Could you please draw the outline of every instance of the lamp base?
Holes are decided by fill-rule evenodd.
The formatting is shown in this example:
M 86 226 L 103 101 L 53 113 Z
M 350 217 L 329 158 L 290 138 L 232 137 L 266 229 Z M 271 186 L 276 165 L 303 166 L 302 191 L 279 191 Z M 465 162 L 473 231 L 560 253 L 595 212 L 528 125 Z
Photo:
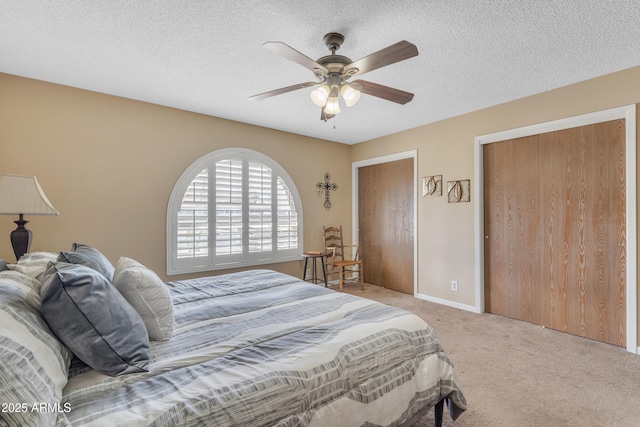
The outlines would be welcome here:
M 23 219 L 23 214 L 19 214 L 19 220 L 13 222 L 19 226 L 13 231 L 12 231 L 10 236 L 15 256 L 17 262 L 24 254 L 29 252 L 30 247 L 32 239 L 32 232 L 25 228 L 25 224 L 29 222 Z

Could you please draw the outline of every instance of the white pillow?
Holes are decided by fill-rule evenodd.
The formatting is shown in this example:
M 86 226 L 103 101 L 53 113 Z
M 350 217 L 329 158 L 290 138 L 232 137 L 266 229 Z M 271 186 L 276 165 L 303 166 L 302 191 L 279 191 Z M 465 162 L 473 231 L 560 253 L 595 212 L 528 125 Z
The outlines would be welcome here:
M 2 271 L 0 275 L 0 385 L 1 392 L 0 403 L 15 404 L 15 410 L 3 411 L 0 415 L 0 424 L 12 426 L 55 425 L 57 413 L 48 411 L 34 411 L 33 407 L 43 404 L 54 405 L 61 403 L 62 389 L 66 384 L 71 357 L 71 353 L 54 335 L 46 323 L 40 310 L 40 281 L 16 271 Z
M 44 252 L 35 252 L 31 253 L 27 253 L 20 257 L 20 258 L 16 264 L 7 264 L 8 269 L 20 272 L 29 276 L 39 281 L 41 281 L 45 271 L 49 262 L 55 262 L 58 256 L 58 253 Z
M 141 316 L 148 332 L 150 340 L 163 341 L 171 338 L 174 327 L 174 313 L 172 300 L 168 288 L 160 278 L 151 270 L 134 260 L 126 257 L 121 257 L 116 265 L 113 280 L 113 284 Z

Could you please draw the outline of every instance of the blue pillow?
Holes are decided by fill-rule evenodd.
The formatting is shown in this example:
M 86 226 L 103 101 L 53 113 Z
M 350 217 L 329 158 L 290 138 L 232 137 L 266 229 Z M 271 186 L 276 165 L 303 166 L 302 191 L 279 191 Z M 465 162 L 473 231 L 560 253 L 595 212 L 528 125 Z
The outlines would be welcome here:
M 60 252 L 57 261 L 84 265 L 90 267 L 104 275 L 109 281 L 113 281 L 114 267 L 104 255 L 94 247 L 85 244 L 73 243 L 71 251 L 65 252 Z
M 149 349 L 148 333 L 141 317 L 104 275 L 87 266 L 60 262 L 50 262 L 43 278 L 41 292 L 42 312 L 51 329 L 56 335 L 77 357 L 96 370 L 110 376 L 148 371 Z

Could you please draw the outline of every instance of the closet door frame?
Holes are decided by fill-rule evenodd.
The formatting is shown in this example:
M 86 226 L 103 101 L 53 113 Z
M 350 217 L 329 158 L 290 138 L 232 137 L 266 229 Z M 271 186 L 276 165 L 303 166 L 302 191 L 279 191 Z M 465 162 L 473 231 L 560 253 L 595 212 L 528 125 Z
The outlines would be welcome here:
M 483 145 L 491 143 L 603 122 L 620 119 L 625 119 L 626 139 L 626 232 L 626 255 L 627 259 L 626 274 L 626 351 L 636 354 L 640 354 L 640 349 L 637 344 L 638 319 L 637 306 L 637 243 L 636 142 L 636 106 L 634 104 L 577 116 L 475 137 L 474 143 L 474 164 L 475 168 L 474 190 L 476 195 L 474 203 L 475 241 L 475 274 L 476 278 L 475 289 L 475 311 L 479 313 L 485 312 L 484 277 L 484 220 Z

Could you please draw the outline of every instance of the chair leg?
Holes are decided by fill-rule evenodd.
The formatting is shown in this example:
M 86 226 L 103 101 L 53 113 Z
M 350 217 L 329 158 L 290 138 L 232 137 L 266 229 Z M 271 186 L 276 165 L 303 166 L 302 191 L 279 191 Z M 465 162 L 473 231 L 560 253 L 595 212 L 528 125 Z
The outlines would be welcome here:
M 340 271 L 340 276 L 339 291 L 342 292 L 343 288 L 344 279 L 345 271 L 344 267 L 342 267 Z

